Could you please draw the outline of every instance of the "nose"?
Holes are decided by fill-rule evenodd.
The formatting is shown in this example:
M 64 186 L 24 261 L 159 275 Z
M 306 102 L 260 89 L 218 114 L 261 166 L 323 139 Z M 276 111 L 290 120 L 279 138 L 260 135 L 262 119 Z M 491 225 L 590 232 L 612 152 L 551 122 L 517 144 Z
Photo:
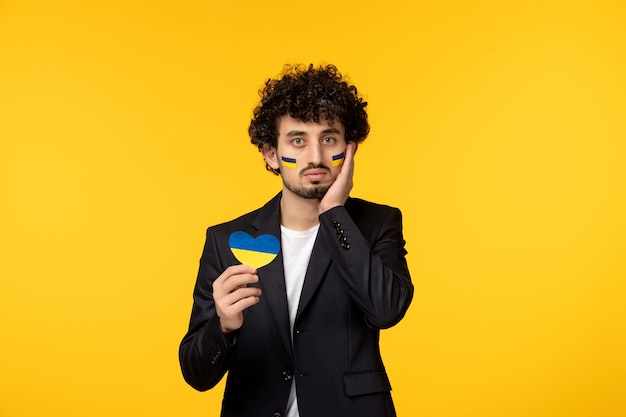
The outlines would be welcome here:
M 308 147 L 307 164 L 319 165 L 323 163 L 323 157 L 322 146 L 320 143 L 314 142 Z

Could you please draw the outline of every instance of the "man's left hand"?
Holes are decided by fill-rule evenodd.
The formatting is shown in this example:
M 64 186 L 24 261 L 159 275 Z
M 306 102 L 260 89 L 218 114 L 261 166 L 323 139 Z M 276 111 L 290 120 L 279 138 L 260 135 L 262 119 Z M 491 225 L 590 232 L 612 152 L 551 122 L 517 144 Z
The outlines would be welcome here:
M 344 162 L 340 172 L 335 181 L 320 202 L 319 209 L 320 214 L 334 207 L 343 206 L 347 200 L 350 192 L 353 186 L 354 164 L 354 158 L 357 148 L 357 142 L 348 142 L 346 148 Z

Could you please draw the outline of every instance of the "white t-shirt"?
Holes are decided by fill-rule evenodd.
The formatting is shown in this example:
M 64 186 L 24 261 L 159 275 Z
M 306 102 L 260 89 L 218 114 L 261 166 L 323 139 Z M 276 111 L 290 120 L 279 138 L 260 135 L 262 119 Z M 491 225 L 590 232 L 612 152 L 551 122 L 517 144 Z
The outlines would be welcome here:
M 316 239 L 319 228 L 319 224 L 305 231 L 294 231 L 281 226 L 281 243 L 286 290 L 288 305 L 290 328 L 290 333 L 293 338 L 293 328 L 306 273 L 314 244 Z M 299 417 L 296 394 L 295 379 L 292 384 L 286 411 L 286 417 Z

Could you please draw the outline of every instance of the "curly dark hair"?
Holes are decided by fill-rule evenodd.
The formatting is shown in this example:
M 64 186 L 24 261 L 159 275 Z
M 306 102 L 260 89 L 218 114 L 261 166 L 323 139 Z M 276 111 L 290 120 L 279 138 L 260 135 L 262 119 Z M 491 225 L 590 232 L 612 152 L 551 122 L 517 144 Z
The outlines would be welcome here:
M 306 122 L 325 120 L 331 125 L 336 119 L 344 125 L 346 141 L 359 143 L 366 139 L 370 130 L 365 108 L 367 104 L 360 95 L 354 85 L 350 85 L 345 77 L 332 65 L 314 67 L 312 63 L 308 67 L 301 64 L 293 66 L 285 65 L 278 79 L 268 79 L 259 93 L 261 100 L 253 112 L 253 116 L 248 131 L 252 142 L 260 151 L 267 145 L 276 148 L 278 136 L 278 122 L 281 117 L 287 115 Z M 266 164 L 266 169 L 277 174 L 277 172 Z

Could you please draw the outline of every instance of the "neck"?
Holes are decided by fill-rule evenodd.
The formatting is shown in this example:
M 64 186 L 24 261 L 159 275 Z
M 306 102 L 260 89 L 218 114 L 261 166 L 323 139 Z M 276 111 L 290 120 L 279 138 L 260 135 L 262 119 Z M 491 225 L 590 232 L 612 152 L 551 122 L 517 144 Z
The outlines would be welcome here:
M 308 230 L 319 223 L 319 200 L 315 199 L 305 199 L 284 188 L 282 194 L 281 203 L 281 225 L 289 229 L 299 231 Z

